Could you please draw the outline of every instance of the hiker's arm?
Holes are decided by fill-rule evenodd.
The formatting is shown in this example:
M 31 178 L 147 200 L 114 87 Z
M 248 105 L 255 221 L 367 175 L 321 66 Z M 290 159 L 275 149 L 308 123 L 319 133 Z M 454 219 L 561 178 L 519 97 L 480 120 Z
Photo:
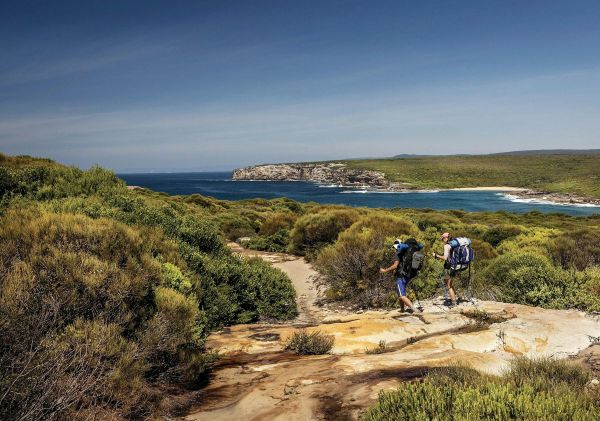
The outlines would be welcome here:
M 399 264 L 399 260 L 396 260 L 390 267 L 386 268 L 380 268 L 380 273 L 384 273 L 395 270 L 398 266 Z
M 446 245 L 444 247 L 444 254 L 442 255 L 440 255 L 434 252 L 433 256 L 438 259 L 445 261 L 447 260 L 449 256 L 450 246 Z

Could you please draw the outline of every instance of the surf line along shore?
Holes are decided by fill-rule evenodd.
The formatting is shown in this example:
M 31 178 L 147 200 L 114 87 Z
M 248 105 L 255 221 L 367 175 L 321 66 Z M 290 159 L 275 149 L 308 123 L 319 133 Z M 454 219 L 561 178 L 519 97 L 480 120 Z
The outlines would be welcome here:
M 493 374 L 501 373 L 516 356 L 553 356 L 563 358 L 577 355 L 591 346 L 590 338 L 600 333 L 600 318 L 576 310 L 549 310 L 521 305 L 492 302 L 479 302 L 476 307 L 468 302 L 450 310 L 430 300 L 423 301 L 424 313 L 411 316 L 394 311 L 366 311 L 359 314 L 345 310 L 333 311 L 316 305 L 319 294 L 314 282 L 315 270 L 301 258 L 281 253 L 256 252 L 231 244 L 233 251 L 242 255 L 263 258 L 288 274 L 298 292 L 299 317 L 290 323 L 235 325 L 214 333 L 208 338 L 207 346 L 220 351 L 222 357 L 195 407 L 185 419 L 192 420 L 236 419 L 257 420 L 358 419 L 362 411 L 375 402 L 379 391 L 395 389 L 401 382 L 425 375 L 429 369 L 460 363 L 468 365 L 482 372 Z M 285 340 L 300 326 L 335 336 L 335 344 L 329 355 L 301 356 L 283 350 Z M 494 322 L 484 326 L 474 324 L 472 313 L 476 310 L 493 316 Z M 375 354 L 366 351 L 376 348 L 381 340 L 386 341 L 385 353 Z

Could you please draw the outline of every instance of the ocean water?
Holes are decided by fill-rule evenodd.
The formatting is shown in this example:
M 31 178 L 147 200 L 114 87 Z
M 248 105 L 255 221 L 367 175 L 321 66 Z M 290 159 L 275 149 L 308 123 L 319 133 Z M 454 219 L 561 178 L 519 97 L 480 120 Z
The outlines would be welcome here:
M 196 193 L 221 199 L 234 200 L 256 198 L 272 198 L 285 197 L 302 202 L 312 201 L 325 204 L 339 204 L 355 206 L 391 208 L 397 207 L 406 208 L 459 209 L 467 211 L 494 211 L 503 210 L 511 212 L 527 212 L 535 210 L 543 212 L 559 212 L 579 216 L 600 214 L 600 206 L 591 206 L 557 205 L 519 199 L 511 195 L 497 192 L 453 191 L 397 193 L 383 192 L 368 192 L 363 190 L 321 185 L 309 182 L 243 181 L 235 181 L 231 179 L 231 172 L 197 172 L 193 173 L 166 173 L 122 174 L 118 175 L 130 185 L 140 186 L 174 195 L 186 195 Z

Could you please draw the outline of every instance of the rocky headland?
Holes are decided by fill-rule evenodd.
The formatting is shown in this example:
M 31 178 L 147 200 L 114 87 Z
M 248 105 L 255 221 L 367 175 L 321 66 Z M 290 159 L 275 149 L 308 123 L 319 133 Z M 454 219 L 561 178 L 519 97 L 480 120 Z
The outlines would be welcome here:
M 300 163 L 298 164 L 271 164 L 252 166 L 235 170 L 233 174 L 233 180 L 264 181 L 308 181 L 328 185 L 334 185 L 344 187 L 357 187 L 377 190 L 404 191 L 408 190 L 407 186 L 387 180 L 382 172 L 371 170 L 350 168 L 342 163 Z

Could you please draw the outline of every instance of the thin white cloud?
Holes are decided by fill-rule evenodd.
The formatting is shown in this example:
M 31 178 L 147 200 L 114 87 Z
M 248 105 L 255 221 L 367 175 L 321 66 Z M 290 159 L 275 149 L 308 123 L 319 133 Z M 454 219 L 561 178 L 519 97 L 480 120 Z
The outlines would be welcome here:
M 454 153 L 458 150 L 471 153 L 542 147 L 594 147 L 600 137 L 600 123 L 597 118 L 600 102 L 582 102 L 566 88 L 560 98 L 549 98 L 549 86 L 563 83 L 577 91 L 582 83 L 599 89 L 597 72 L 566 73 L 483 85 L 355 97 L 340 97 L 283 105 L 265 105 L 233 108 L 225 104 L 185 109 L 136 109 L 99 113 L 34 116 L 14 120 L 0 119 L 0 148 L 9 153 L 25 153 L 47 156 L 84 166 L 97 162 L 121 170 L 231 167 L 259 162 L 294 161 L 314 159 L 393 155 L 399 153 Z
M 31 54 L 26 63 L 14 66 L 3 71 L 0 75 L 0 85 L 4 87 L 38 81 L 55 79 L 101 69 L 119 63 L 150 57 L 168 51 L 169 46 L 157 45 L 149 46 L 136 41 L 131 41 L 126 43 L 121 43 L 89 49 L 84 52 L 77 52 L 70 55 L 58 57 L 50 56 L 42 53 L 38 55 Z

